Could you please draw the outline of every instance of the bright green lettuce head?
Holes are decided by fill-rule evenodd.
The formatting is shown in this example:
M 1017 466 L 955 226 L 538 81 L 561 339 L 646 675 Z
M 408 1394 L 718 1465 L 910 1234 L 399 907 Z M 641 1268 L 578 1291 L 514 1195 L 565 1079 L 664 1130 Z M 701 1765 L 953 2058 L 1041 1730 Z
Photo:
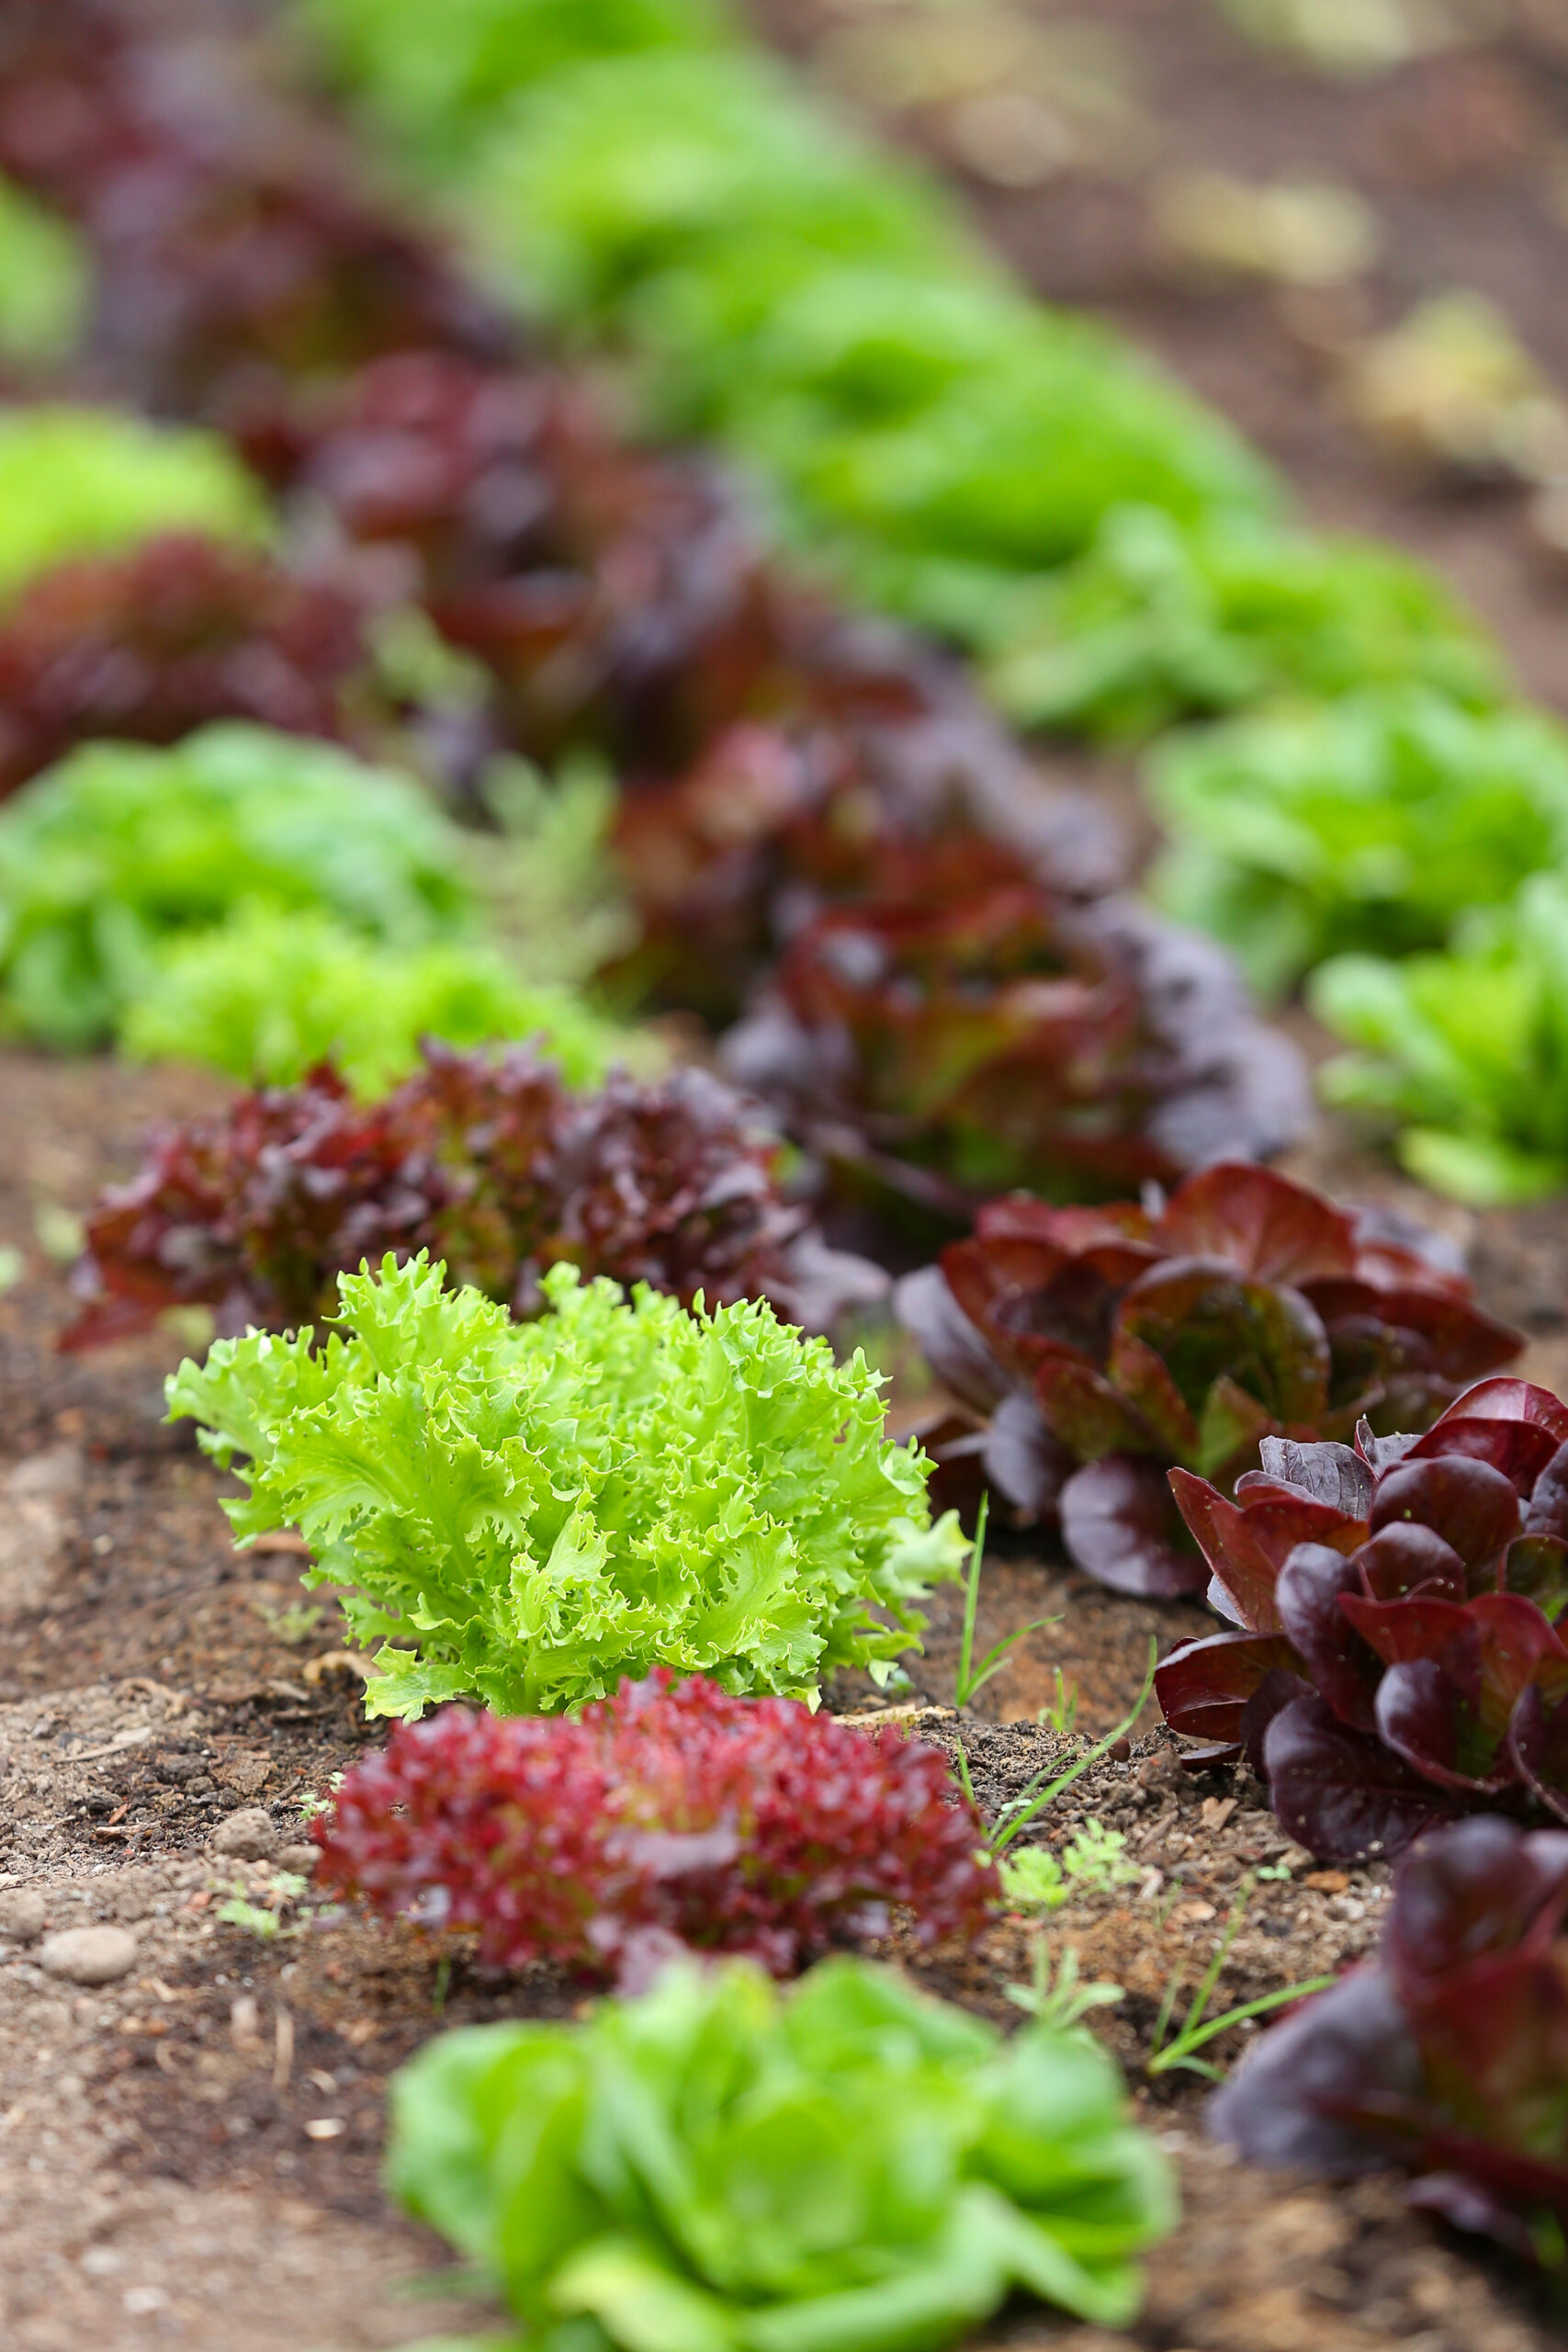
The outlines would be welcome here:
M 933 1582 L 956 1576 L 965 1548 L 953 1514 L 931 1524 L 925 1455 L 885 1441 L 877 1380 L 861 1354 L 837 1367 L 828 1344 L 780 1324 L 765 1301 L 693 1314 L 641 1285 L 629 1304 L 615 1285 L 558 1265 L 544 1280 L 550 1313 L 522 1325 L 472 1289 L 445 1290 L 443 1268 L 420 1259 L 339 1280 L 346 1336 L 313 1351 L 311 1332 L 216 1341 L 203 1368 L 187 1362 L 168 1385 L 172 1417 L 196 1417 L 203 1447 L 223 1464 L 245 1455 L 249 1498 L 226 1507 L 241 1537 L 297 1524 L 318 1562 L 309 1580 L 355 1588 L 344 1612 L 361 1643 L 388 1642 L 367 1696 L 373 1713 L 416 1715 L 426 1702 L 473 1693 L 503 1713 L 565 1711 L 659 1665 L 713 1675 L 727 1690 L 807 1696 L 840 1666 L 885 1673 L 923 1626 L 919 1606 Z
M 463 927 L 474 908 L 466 843 L 413 779 L 367 766 L 339 748 L 236 721 L 209 726 L 170 749 L 98 741 L 82 746 L 0 808 L 0 1020 L 18 1034 L 58 1047 L 87 1046 L 112 1033 L 126 1007 L 154 980 L 160 952 L 173 935 L 212 927 L 245 903 L 328 913 L 363 934 L 408 950 Z
M 61 560 L 123 548 L 158 533 L 189 530 L 223 537 L 258 539 L 267 529 L 267 505 L 258 484 L 219 435 L 197 429 L 156 425 L 111 411 L 58 404 L 0 409 L 0 604 L 9 600 L 29 579 Z
M 382 127 L 430 164 L 455 166 L 506 99 L 581 61 L 651 50 L 689 50 L 717 42 L 725 34 L 725 12 L 708 0 L 444 0 L 435 7 L 427 0 L 298 0 L 297 14 L 339 78 L 364 99 Z
M 773 300 L 829 263 L 956 269 L 971 251 L 928 186 L 912 171 L 871 155 L 801 94 L 783 67 L 761 56 L 718 52 L 629 56 L 576 68 L 525 97 L 499 130 L 471 187 L 474 226 L 530 300 L 554 318 L 582 326 L 601 322 L 638 288 L 670 273 L 718 274 L 760 265 Z
M 992 2025 L 920 1995 L 890 1970 L 835 1958 L 783 1992 L 750 1962 L 667 1968 L 640 1998 L 603 2002 L 584 2022 L 499 2024 L 438 2036 L 394 2079 L 389 2176 L 394 2195 L 484 2270 L 542 2352 L 926 2352 L 965 2336 L 1017 2288 L 1103 2328 L 1126 2326 L 1141 2304 L 1139 2256 L 1176 2225 L 1170 2170 L 1149 2136 L 1131 2125 L 1115 2064 L 1087 2033 L 1030 2025 L 1005 2042 Z
M 80 238 L 65 220 L 43 207 L 14 182 L 0 175 L 0 358 L 26 368 L 58 360 L 69 353 L 81 333 L 89 292 L 89 268 Z
M 1478 708 L 1500 701 L 1506 685 L 1503 664 L 1483 631 L 1436 576 L 1393 549 L 1357 540 L 1323 538 L 1231 518 L 1184 525 L 1156 507 L 1128 505 L 1111 509 L 1089 552 L 1066 572 L 1016 600 L 989 668 L 989 683 L 999 706 L 1020 724 L 1120 741 L 1145 739 L 1183 716 L 1222 712 L 1288 695 L 1326 698 L 1373 684 L 1422 682 Z
M 1353 950 L 1398 955 L 1443 944 L 1455 920 L 1472 907 L 1504 904 L 1529 874 L 1568 858 L 1568 732 L 1545 714 L 1517 707 L 1472 712 L 1426 688 L 1372 690 L 1331 703 L 1244 718 L 1168 743 L 1152 758 L 1152 792 L 1174 844 L 1154 879 L 1155 896 L 1169 914 L 1215 933 L 1236 952 L 1258 988 L 1276 992 L 1329 954 Z
M 1313 975 L 1308 999 L 1316 1016 L 1357 1050 L 1330 1061 L 1319 1075 L 1325 1098 L 1342 1106 L 1390 1114 L 1399 1123 L 1399 1158 L 1413 1175 L 1434 1189 L 1479 1206 L 1517 1204 L 1568 1190 L 1568 878 L 1543 873 L 1529 879 L 1511 906 L 1473 916 L 1461 929 L 1453 952 L 1391 961 L 1361 955 L 1336 958 Z
M 245 1082 L 292 1084 L 321 1059 L 331 1057 L 355 1092 L 367 1098 L 386 1091 L 418 1066 L 420 1039 L 428 1036 L 460 1049 L 498 1041 L 535 1040 L 572 1088 L 599 1084 L 615 1064 L 648 1059 L 646 1039 L 597 1013 L 570 988 L 522 979 L 502 954 L 479 942 L 448 939 L 407 950 L 372 941 L 332 915 L 252 904 L 220 927 L 178 937 L 162 950 L 147 991 L 130 1005 L 121 1033 L 121 1046 L 132 1058 L 185 1060 L 210 1066 Z

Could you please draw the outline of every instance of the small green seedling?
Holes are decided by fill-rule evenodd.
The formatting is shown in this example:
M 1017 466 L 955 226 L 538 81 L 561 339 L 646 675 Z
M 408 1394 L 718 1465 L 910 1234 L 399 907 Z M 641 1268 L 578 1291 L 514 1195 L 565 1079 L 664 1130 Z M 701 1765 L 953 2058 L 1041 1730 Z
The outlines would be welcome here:
M 1004 1902 L 1014 1911 L 1040 1911 L 1058 1909 L 1075 1896 L 1097 1893 L 1138 1880 L 1142 1873 L 1124 1859 L 1126 1838 L 1092 1817 L 1080 1834 L 1065 1847 L 1059 1858 L 1043 1847 L 1026 1847 L 1000 1860 L 1000 1876 Z
M 1021 1626 L 995 1644 L 976 1667 L 972 1660 L 985 1542 L 988 1518 L 988 1493 L 982 1495 L 977 1516 L 976 1533 L 964 1585 L 964 1606 L 953 1702 L 958 1709 L 965 1708 L 983 1687 L 998 1671 L 1014 1647 L 1032 1632 L 1061 1621 L 1056 1617 L 1044 1617 Z
M 1224 2070 L 1194 2053 L 1230 2028 L 1327 1988 L 1336 1980 L 1329 1974 L 1289 1985 L 1209 2019 L 1205 2013 L 1253 1893 L 1257 1874 L 1249 1871 L 1241 1882 L 1216 1949 L 1177 2035 L 1167 2042 L 1179 1980 L 1173 1975 L 1162 2001 L 1145 2073 L 1151 2077 L 1179 2068 L 1197 2073 L 1216 2083 L 1224 2080 Z
M 320 1604 L 299 1602 L 276 1609 L 258 1598 L 252 1601 L 252 1607 L 274 1638 L 288 1647 L 299 1646 L 312 1635 L 320 1623 L 323 1612 Z
M 1059 1665 L 1054 1668 L 1055 1687 L 1055 1696 L 1052 1703 L 1038 1713 L 1037 1722 L 1053 1729 L 1062 1736 L 1070 1736 L 1076 1725 L 1079 1695 L 1076 1679 L 1065 1677 Z
M 276 1870 L 269 1883 L 267 1903 L 264 1905 L 252 1902 L 242 1882 L 233 1882 L 231 1896 L 213 1915 L 218 1921 L 236 1926 L 264 1942 L 300 1933 L 299 1925 L 284 1925 L 282 1911 L 298 1901 L 306 1890 L 307 1879 L 296 1873 Z
M 308 1792 L 298 1801 L 301 1821 L 308 1825 L 330 1811 L 333 1797 L 343 1783 L 344 1773 L 341 1770 L 329 1776 L 326 1792 Z
M 1048 1944 L 1044 1935 L 1037 1935 L 1033 1941 L 1032 1980 L 1028 1984 L 1009 1984 L 1005 1989 L 1007 1997 L 1033 2018 L 1058 2030 L 1070 2030 L 1095 2008 L 1118 2005 L 1124 1997 L 1124 1988 L 1112 1982 L 1080 1983 L 1080 1962 L 1076 1947 L 1066 1946 L 1054 1973 Z

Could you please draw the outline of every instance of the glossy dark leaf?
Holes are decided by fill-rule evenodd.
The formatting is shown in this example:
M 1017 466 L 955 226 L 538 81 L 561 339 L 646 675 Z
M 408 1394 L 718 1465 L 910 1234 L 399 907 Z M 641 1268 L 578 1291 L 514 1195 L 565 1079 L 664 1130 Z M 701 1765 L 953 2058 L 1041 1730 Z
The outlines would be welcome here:
M 1568 1442 L 1563 1443 L 1551 1457 L 1540 1475 L 1531 1494 L 1525 1518 L 1526 1534 L 1568 1539 Z
M 1209 1577 L 1202 1556 L 1189 1544 L 1164 1476 L 1157 1464 L 1144 1458 L 1112 1454 L 1077 1469 L 1062 1488 L 1059 1508 L 1064 1544 L 1073 1562 L 1111 1589 L 1146 1598 L 1174 1599 L 1201 1593 Z
M 1273 1598 L 1278 1565 L 1262 1548 L 1249 1524 L 1247 1514 L 1205 1480 L 1179 1468 L 1168 1473 L 1168 1485 L 1173 1499 L 1215 1577 L 1227 1588 L 1242 1623 L 1258 1633 L 1277 1633 L 1280 1625 Z
M 1260 1442 L 1260 1457 L 1264 1475 L 1280 1483 L 1302 1489 L 1345 1519 L 1365 1520 L 1370 1505 L 1373 1480 L 1369 1465 L 1349 1447 L 1336 1443 L 1305 1443 L 1272 1435 Z
M 1361 1589 L 1370 1600 L 1395 1600 L 1418 1590 L 1427 1597 L 1461 1603 L 1469 1597 L 1464 1565 L 1457 1552 L 1432 1528 L 1416 1523 L 1393 1522 L 1356 1550 L 1356 1564 Z
M 1238 1739 L 1242 1754 L 1260 1778 L 1266 1778 L 1265 1750 L 1268 1729 L 1274 1718 L 1295 1701 L 1312 1694 L 1312 1685 L 1298 1673 L 1284 1668 L 1270 1668 L 1243 1706 L 1238 1725 Z
M 930 1264 L 900 1278 L 893 1290 L 894 1309 L 901 1325 L 915 1340 L 934 1374 L 954 1397 L 982 1416 L 992 1411 L 1009 1393 L 1010 1380 L 974 1323 L 958 1304 L 940 1267 Z
M 1245 1708 L 1276 1671 L 1293 1672 L 1299 1664 L 1288 1642 L 1279 1635 L 1222 1634 L 1181 1645 L 1157 1667 L 1155 1691 L 1168 1725 L 1182 1736 L 1240 1743 Z
M 1444 1664 L 1430 1657 L 1418 1657 L 1391 1667 L 1379 1686 L 1376 1706 L 1378 1734 L 1387 1747 L 1438 1787 L 1476 1795 L 1495 1793 L 1507 1787 L 1516 1778 L 1510 1758 L 1485 1737 L 1479 1722 L 1479 1657 L 1466 1657 L 1452 1643 L 1444 1649 Z
M 1502 1377 L 1480 1381 L 1457 1400 L 1408 1451 L 1412 1458 L 1434 1458 L 1442 1454 L 1463 1455 L 1488 1463 L 1512 1479 L 1521 1494 L 1529 1492 L 1541 1471 L 1568 1438 L 1568 1408 L 1545 1389 L 1521 1380 Z
M 1354 1230 L 1350 1217 L 1312 1191 L 1252 1162 L 1223 1161 L 1188 1179 L 1168 1205 L 1156 1229 L 1157 1238 L 1172 1255 L 1224 1261 L 1242 1274 L 1262 1283 L 1295 1286 L 1323 1276 L 1350 1273 L 1357 1261 Z
M 1500 1818 L 1483 1816 L 1455 1825 L 1442 1838 L 1413 1853 L 1401 1871 L 1398 1898 L 1385 1936 L 1384 1953 L 1404 1998 L 1419 2001 L 1427 1981 L 1518 1943 L 1550 1901 L 1568 1899 L 1568 1836 L 1522 1836 L 1517 1826 Z
M 1342 1605 L 1342 1597 L 1357 1592 L 1357 1567 L 1341 1555 L 1323 1544 L 1303 1543 L 1292 1550 L 1280 1572 L 1275 1589 L 1275 1604 L 1281 1629 L 1299 1656 L 1312 1684 L 1342 1720 L 1366 1732 L 1373 1729 L 1378 1669 Z
M 1209 2103 L 1210 2132 L 1254 2162 L 1347 2177 L 1382 2168 L 1388 2161 L 1388 2138 L 1354 2120 L 1369 2095 L 1413 2104 L 1422 2089 L 1421 2054 L 1385 1972 L 1374 1967 L 1356 1970 L 1336 1985 L 1308 2000 L 1267 2031 Z
M 1519 1502 L 1512 1479 L 1485 1461 L 1457 1455 L 1421 1459 L 1414 1454 L 1380 1478 L 1369 1519 L 1372 1532 L 1405 1521 L 1434 1529 L 1471 1568 L 1494 1558 L 1520 1530 Z
M 1419 1836 L 1460 1809 L 1450 1792 L 1432 1783 L 1375 1736 L 1359 1732 L 1340 1721 L 1322 1700 L 1313 1696 L 1290 1705 L 1269 1724 L 1265 1741 L 1265 1761 L 1274 1809 L 1282 1829 L 1323 1860 L 1341 1863 L 1391 1859 Z
M 1035 1374 L 1035 1392 L 1044 1421 L 1080 1463 L 1092 1463 L 1115 1453 L 1148 1455 L 1160 1463 L 1168 1457 L 1163 1438 L 1131 1397 L 1122 1395 L 1107 1377 L 1076 1357 L 1054 1352 L 1041 1362 Z
M 1519 1694 L 1507 1734 L 1507 1753 L 1516 1771 L 1546 1810 L 1560 1821 L 1568 1822 L 1568 1697 L 1550 1705 L 1540 1689 L 1532 1686 Z
M 1032 1396 L 1017 1389 L 1005 1397 L 993 1415 L 986 1432 L 981 1458 L 984 1474 L 989 1485 L 1020 1512 L 1032 1520 L 1055 1518 L 1064 1486 L 1074 1472 L 1074 1457 L 1046 1426 Z

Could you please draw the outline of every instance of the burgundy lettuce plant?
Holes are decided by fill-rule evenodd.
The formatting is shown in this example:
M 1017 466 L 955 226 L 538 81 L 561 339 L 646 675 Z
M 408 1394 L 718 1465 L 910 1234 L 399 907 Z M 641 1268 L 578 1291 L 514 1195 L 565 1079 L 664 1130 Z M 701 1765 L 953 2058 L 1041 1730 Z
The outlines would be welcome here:
M 825 910 L 791 939 L 771 985 L 725 1046 L 729 1073 L 778 1105 L 802 1140 L 834 1169 L 845 1189 L 900 1201 L 939 1229 L 970 1222 L 984 1194 L 1022 1184 L 1058 1199 L 1111 1198 L 1148 1180 L 1168 1181 L 1224 1151 L 1276 1150 L 1296 1131 L 1306 1107 L 1296 1057 L 1256 1023 L 1224 956 L 1117 898 L 1079 907 L 1007 869 L 994 844 L 957 844 L 908 859 L 902 890 Z
M 365 661 L 360 605 L 342 586 L 294 577 L 266 555 L 190 533 L 145 541 L 126 553 L 65 564 L 36 580 L 0 623 L 0 795 L 14 789 L 84 738 L 99 736 L 169 744 L 213 719 L 237 718 L 300 734 L 334 738 L 343 732 L 342 689 Z
M 705 1072 L 686 1069 L 647 1085 L 615 1075 L 597 1094 L 570 1095 L 556 1070 L 525 1048 L 461 1053 L 427 1043 L 423 1067 L 381 1101 L 361 1104 L 329 1066 L 293 1087 L 247 1092 L 225 1112 L 156 1134 L 138 1176 L 107 1193 L 88 1221 L 87 1250 L 74 1277 L 84 1306 L 64 1343 L 79 1349 L 146 1329 L 171 1305 L 209 1305 L 224 1330 L 294 1327 L 335 1312 L 337 1273 L 424 1250 L 446 1262 L 452 1285 L 471 1284 L 525 1315 L 539 1311 L 538 1275 L 561 1260 L 629 1285 L 643 1281 L 688 1303 L 700 1289 L 710 1306 L 763 1295 L 801 1321 L 826 1323 L 844 1299 L 868 1290 L 875 1271 L 823 1248 L 781 1187 L 782 1144 L 745 1101 Z
M 1156 1690 L 1171 1729 L 1203 1741 L 1194 1761 L 1249 1760 L 1265 1775 L 1280 1826 L 1320 1858 L 1342 1861 L 1393 1854 L 1433 1825 L 1478 1810 L 1568 1818 L 1568 1647 L 1556 1628 L 1568 1599 L 1568 1407 L 1543 1387 L 1496 1377 L 1470 1387 L 1422 1437 L 1377 1438 L 1363 1423 L 1353 1447 L 1264 1438 L 1261 1468 L 1240 1477 L 1233 1498 L 1183 1469 L 1169 1473 L 1175 1497 L 1213 1574 L 1209 1598 L 1235 1629 L 1181 1645 L 1158 1668 Z
M 385 1750 L 347 1772 L 330 1812 L 317 1822 L 318 1882 L 363 1896 L 379 1912 L 479 1933 L 481 1959 L 509 1968 L 546 1957 L 601 1974 L 642 1975 L 676 1950 L 749 1954 L 785 1976 L 833 1947 L 886 1934 L 891 1905 L 909 1907 L 920 1942 L 978 1931 L 997 1881 L 975 1807 L 958 1794 L 941 1752 L 887 1727 L 868 1736 L 790 1699 L 732 1697 L 704 1676 L 678 1682 L 665 1668 L 569 1717 L 500 1717 L 454 1706 L 393 1732 Z
M 1380 1952 L 1266 2034 L 1211 2104 L 1211 2128 L 1250 2159 L 1346 2177 L 1402 2162 L 1418 2174 L 1411 2199 L 1463 2229 L 1485 2232 L 1523 2256 L 1560 2271 L 1568 2266 L 1568 1834 L 1535 1831 L 1492 1815 L 1439 1828 L 1401 1863 Z
M 1226 1491 L 1258 1463 L 1262 1438 L 1349 1440 L 1363 1419 L 1379 1434 L 1425 1430 L 1467 1385 L 1512 1360 L 1523 1340 L 1477 1309 L 1469 1283 L 1418 1230 L 1340 1208 L 1309 1188 L 1248 1162 L 1223 1161 L 1185 1179 L 1164 1202 L 1062 1208 L 1023 1194 L 986 1204 L 971 1235 L 897 1286 L 897 1312 L 967 1416 L 936 1439 L 938 1459 L 979 1457 L 986 1480 L 1024 1513 L 1059 1519 L 1076 1563 L 1118 1590 L 1168 1596 L 1202 1590 L 1208 1572 L 1178 1516 L 1164 1475 L 1173 1464 L 1213 1480 Z

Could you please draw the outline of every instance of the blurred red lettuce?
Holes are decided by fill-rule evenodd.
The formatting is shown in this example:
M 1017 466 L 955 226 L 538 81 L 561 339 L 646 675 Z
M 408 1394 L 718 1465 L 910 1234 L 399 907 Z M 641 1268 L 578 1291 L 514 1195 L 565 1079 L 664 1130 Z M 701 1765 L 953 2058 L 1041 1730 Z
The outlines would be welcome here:
M 1264 1438 L 1261 1468 L 1238 1479 L 1233 1499 L 1183 1469 L 1168 1474 L 1178 1502 L 1213 1574 L 1209 1598 L 1239 1629 L 1182 1645 L 1160 1665 L 1156 1688 L 1170 1727 L 1204 1742 L 1197 1760 L 1247 1758 L 1266 1776 L 1280 1826 L 1320 1858 L 1337 1861 L 1394 1853 L 1437 1822 L 1478 1810 L 1568 1816 L 1568 1647 L 1555 1628 L 1568 1600 L 1568 1407 L 1544 1388 L 1497 1377 L 1473 1385 L 1421 1437 L 1379 1438 L 1363 1423 L 1353 1447 Z
M 1346 2177 L 1402 2162 L 1419 2174 L 1411 2199 L 1461 2228 L 1487 2233 L 1524 2257 L 1562 2269 L 1568 2209 L 1568 1834 L 1527 1831 L 1504 1819 L 1485 1816 L 1438 1829 L 1402 1863 L 1378 1957 L 1303 2005 L 1263 2037 L 1210 2105 L 1211 2130 L 1251 2160 Z
M 101 736 L 167 744 L 213 719 L 236 717 L 299 734 L 334 738 L 344 731 L 343 689 L 365 662 L 361 605 L 342 585 L 294 576 L 265 555 L 190 534 L 175 534 L 142 543 L 125 554 L 70 562 L 38 578 L 0 622 L 0 796 L 17 787 L 84 738 Z

